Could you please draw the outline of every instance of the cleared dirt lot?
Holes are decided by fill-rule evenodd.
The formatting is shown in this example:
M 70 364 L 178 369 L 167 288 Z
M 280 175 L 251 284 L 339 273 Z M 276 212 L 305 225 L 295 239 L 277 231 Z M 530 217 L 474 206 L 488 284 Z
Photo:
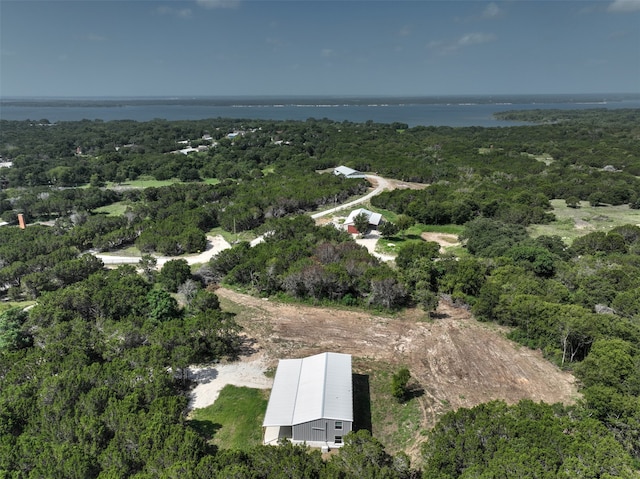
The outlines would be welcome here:
M 437 242 L 440 246 L 440 252 L 443 253 L 445 252 L 447 248 L 454 246 L 459 246 L 460 244 L 457 236 L 453 234 L 443 233 L 425 232 L 421 234 L 421 238 L 426 241 Z
M 408 366 L 412 376 L 425 393 L 416 398 L 423 412 L 422 429 L 430 429 L 442 412 L 460 407 L 469 407 L 495 399 L 503 399 L 510 404 L 526 397 L 536 401 L 572 403 L 578 396 L 573 376 L 561 371 L 543 358 L 540 352 L 521 347 L 505 338 L 502 330 L 498 326 L 476 322 L 466 310 L 441 302 L 437 312 L 437 318 L 430 322 L 424 321 L 424 314 L 418 310 L 410 310 L 396 317 L 380 316 L 358 311 L 344 311 L 327 308 L 274 303 L 221 288 L 217 292 L 223 304 L 237 311 L 237 318 L 248 337 L 255 340 L 251 347 L 272 367 L 276 366 L 278 358 L 301 357 L 326 351 L 344 352 L 354 355 L 354 372 L 368 374 L 376 364 L 393 367 Z M 416 437 L 416 452 L 418 444 L 424 438 Z

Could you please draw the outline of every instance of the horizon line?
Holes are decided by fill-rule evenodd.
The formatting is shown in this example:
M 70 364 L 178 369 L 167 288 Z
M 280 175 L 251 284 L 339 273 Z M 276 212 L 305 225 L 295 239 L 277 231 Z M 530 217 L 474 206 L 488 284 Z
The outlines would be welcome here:
M 602 95 L 619 96 L 640 96 L 640 92 L 570 92 L 548 93 L 461 93 L 439 94 L 310 94 L 250 94 L 196 95 L 0 95 L 0 101 L 7 100 L 80 100 L 103 99 L 141 99 L 164 100 L 187 100 L 244 98 L 257 99 L 286 98 L 341 98 L 345 99 L 354 98 L 358 99 L 379 98 L 444 98 L 467 97 L 512 97 L 535 96 L 598 96 Z

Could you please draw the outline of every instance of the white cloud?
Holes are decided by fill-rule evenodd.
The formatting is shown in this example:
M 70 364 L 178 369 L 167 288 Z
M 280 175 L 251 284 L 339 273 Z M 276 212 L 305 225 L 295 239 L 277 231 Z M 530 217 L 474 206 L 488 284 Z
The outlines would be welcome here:
M 240 0 L 196 0 L 197 4 L 202 7 L 211 9 L 224 8 L 235 8 L 240 5 Z
M 190 18 L 192 15 L 192 10 L 188 8 L 180 9 L 176 9 L 166 6 L 161 6 L 156 9 L 157 13 L 161 15 L 170 15 L 175 16 L 181 18 Z
M 492 42 L 496 40 L 496 35 L 491 33 L 482 33 L 474 32 L 463 35 L 456 40 L 447 42 L 440 40 L 430 42 L 427 46 L 427 48 L 435 50 L 442 54 L 447 54 L 452 53 L 460 49 L 476 45 Z
M 503 15 L 503 11 L 496 3 L 492 2 L 490 3 L 489 3 L 485 9 L 482 14 L 482 18 L 488 19 L 495 18 L 499 17 Z
M 409 26 L 404 26 L 399 30 L 398 35 L 403 37 L 410 36 L 412 32 L 412 28 Z
M 326 58 L 329 57 L 333 56 L 334 51 L 332 49 L 326 48 L 321 50 L 321 56 Z
M 459 47 L 463 47 L 491 42 L 495 40 L 496 38 L 495 34 L 477 33 L 470 33 L 465 35 L 458 39 L 456 43 Z
M 615 0 L 608 6 L 607 11 L 615 13 L 624 13 L 629 12 L 640 11 L 640 0 Z
M 267 37 L 266 39 L 266 43 L 275 47 L 278 47 L 283 46 L 283 42 L 280 39 L 272 37 Z
M 93 42 L 103 42 L 107 40 L 106 37 L 96 34 L 89 34 L 86 36 L 86 40 Z

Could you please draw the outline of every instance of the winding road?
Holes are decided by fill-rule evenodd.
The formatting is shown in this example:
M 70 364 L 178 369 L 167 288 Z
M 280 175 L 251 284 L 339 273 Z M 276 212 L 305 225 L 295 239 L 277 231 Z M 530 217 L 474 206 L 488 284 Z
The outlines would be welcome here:
M 341 210 L 361 204 L 369 200 L 373 197 L 380 194 L 384 191 L 394 189 L 393 184 L 388 180 L 382 177 L 375 175 L 366 175 L 365 178 L 376 185 L 372 191 L 365 195 L 357 199 L 327 210 L 315 213 L 310 216 L 314 219 L 317 219 L 327 215 L 329 215 Z
M 207 238 L 207 249 L 202 253 L 195 255 L 186 255 L 173 257 L 169 257 L 153 255 L 157 260 L 157 267 L 160 268 L 168 261 L 176 259 L 185 259 L 189 265 L 206 263 L 221 251 L 232 247 L 221 235 L 213 236 L 209 235 Z M 316 219 L 333 214 L 338 211 L 349 208 L 363 203 L 386 190 L 391 190 L 395 187 L 392 182 L 382 177 L 375 175 L 366 175 L 366 179 L 374 185 L 374 189 L 365 195 L 356 199 L 327 210 L 311 214 L 311 218 Z M 93 253 L 96 257 L 102 260 L 105 265 L 138 264 L 141 258 L 140 256 L 125 256 L 97 253 Z M 374 252 L 376 238 L 369 237 L 356 240 L 366 246 L 370 253 L 385 261 L 387 261 L 394 258 L 388 256 L 379 254 Z M 253 247 L 264 240 L 263 235 L 250 242 Z

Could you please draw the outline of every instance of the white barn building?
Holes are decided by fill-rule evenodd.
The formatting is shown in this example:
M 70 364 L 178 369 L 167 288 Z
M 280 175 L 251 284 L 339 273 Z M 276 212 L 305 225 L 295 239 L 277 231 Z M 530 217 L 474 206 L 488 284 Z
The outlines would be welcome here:
M 346 166 L 339 166 L 333 169 L 334 175 L 339 176 L 341 175 L 347 178 L 365 178 L 366 176 L 365 174 L 357 170 L 355 170 Z
M 312 447 L 319 447 L 325 449 L 341 447 L 343 443 L 343 436 L 353 430 L 353 395 L 351 361 L 351 355 L 328 352 L 300 359 L 284 359 L 279 361 L 263 424 L 264 432 L 264 444 L 275 444 L 285 438 L 296 444 L 305 443 Z
M 363 208 L 355 210 L 351 212 L 345 220 L 344 225 L 349 233 L 354 234 L 363 233 L 359 232 L 355 226 L 355 219 L 358 215 L 363 214 L 368 218 L 369 224 L 369 229 L 377 229 L 383 221 L 382 215 Z

